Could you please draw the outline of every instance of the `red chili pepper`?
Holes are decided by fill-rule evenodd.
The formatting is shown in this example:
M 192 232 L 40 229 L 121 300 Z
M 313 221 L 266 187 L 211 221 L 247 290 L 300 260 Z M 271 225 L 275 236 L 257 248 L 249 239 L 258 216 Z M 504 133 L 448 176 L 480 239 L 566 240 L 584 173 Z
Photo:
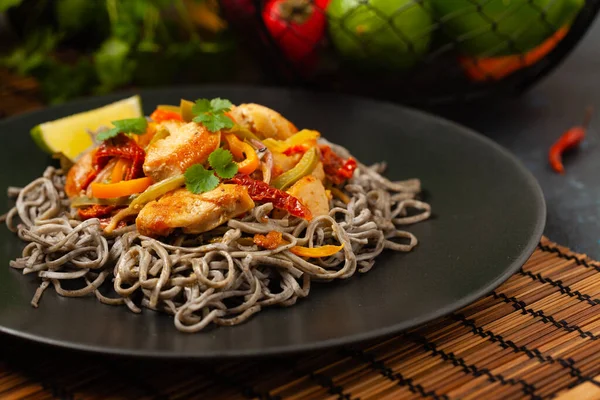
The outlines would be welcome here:
M 295 145 L 288 148 L 282 153 L 286 155 L 286 156 L 290 156 L 296 154 L 303 154 L 307 151 L 307 147 L 303 145 Z
M 323 164 L 324 171 L 328 179 L 335 184 L 340 184 L 352 177 L 357 166 L 357 162 L 351 157 L 345 160 L 331 150 L 330 146 L 322 145 L 320 146 L 321 156 L 321 160 Z
M 173 120 L 182 121 L 182 117 L 179 113 L 172 111 L 157 109 L 150 116 L 150 117 L 154 122 L 158 123 L 169 120 Z
M 325 11 L 330 0 L 268 0 L 262 12 L 262 17 L 268 31 L 277 42 L 288 59 L 295 62 L 314 62 L 315 48 L 324 36 L 327 22 Z
M 592 107 L 587 107 L 583 125 L 573 127 L 566 131 L 552 146 L 549 151 L 549 162 L 553 170 L 558 173 L 564 174 L 565 170 L 562 161 L 562 155 L 565 151 L 573 148 L 580 144 L 584 140 L 587 128 L 591 119 L 593 110 Z
M 254 201 L 267 202 L 272 202 L 275 208 L 278 208 L 287 211 L 292 215 L 308 220 L 312 219 L 312 215 L 309 209 L 302 204 L 297 198 L 285 192 L 275 188 L 264 182 L 256 180 L 246 175 L 238 174 L 228 181 L 230 182 L 241 185 L 247 188 L 249 195 Z
M 99 218 L 110 217 L 112 212 L 118 207 L 111 205 L 100 205 L 96 204 L 88 207 L 78 209 L 78 214 L 81 219 L 84 220 L 92 218 Z

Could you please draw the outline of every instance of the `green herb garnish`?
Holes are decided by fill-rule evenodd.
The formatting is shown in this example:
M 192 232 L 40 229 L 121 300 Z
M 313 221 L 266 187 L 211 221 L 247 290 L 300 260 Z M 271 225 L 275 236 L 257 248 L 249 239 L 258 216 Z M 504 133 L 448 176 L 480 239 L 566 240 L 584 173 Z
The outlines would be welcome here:
M 219 179 L 215 176 L 213 171 L 205 169 L 201 164 L 194 164 L 187 169 L 184 174 L 186 187 L 189 191 L 195 194 L 199 194 L 205 192 L 215 189 L 219 183 Z
M 218 148 L 210 154 L 208 160 L 210 165 L 214 170 L 218 176 L 224 179 L 229 179 L 233 177 L 238 171 L 238 165 L 233 161 L 233 157 L 232 153 L 228 150 L 222 148 Z
M 146 133 L 147 124 L 147 120 L 143 117 L 138 118 L 134 118 L 112 121 L 114 128 L 99 133 L 96 137 L 97 140 L 102 141 L 115 137 L 120 133 L 135 134 L 140 135 Z
M 234 123 L 225 113 L 231 110 L 232 104 L 229 100 L 218 98 L 210 100 L 206 99 L 201 99 L 197 100 L 192 108 L 192 112 L 195 116 L 193 119 L 194 122 L 201 123 L 211 132 L 216 132 L 222 129 L 231 129 L 234 125 Z
M 219 178 L 226 179 L 232 178 L 238 171 L 238 165 L 233 160 L 233 156 L 230 151 L 222 148 L 218 148 L 209 155 L 208 161 L 213 170 L 207 170 L 200 164 L 195 164 L 189 167 L 184 173 L 186 188 L 194 194 L 198 194 L 212 190 L 216 188 L 220 182 Z

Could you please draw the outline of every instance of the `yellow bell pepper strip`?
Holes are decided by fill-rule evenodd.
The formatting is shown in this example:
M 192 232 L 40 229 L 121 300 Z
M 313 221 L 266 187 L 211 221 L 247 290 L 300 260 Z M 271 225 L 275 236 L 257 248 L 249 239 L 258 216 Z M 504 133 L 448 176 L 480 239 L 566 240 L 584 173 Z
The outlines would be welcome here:
M 135 209 L 140 209 L 147 203 L 158 198 L 167 193 L 182 187 L 185 183 L 185 178 L 183 174 L 171 177 L 156 183 L 150 186 L 132 201 L 128 208 Z
M 304 144 L 308 142 L 312 142 L 312 145 L 316 144 L 316 140 L 320 137 L 320 133 L 318 131 L 303 129 L 287 139 L 282 141 L 270 138 L 263 140 L 264 145 L 268 147 L 272 151 L 283 153 L 289 148 L 295 146 Z
M 344 245 L 342 244 L 338 246 L 332 245 L 323 245 L 325 246 L 311 248 L 302 246 L 294 246 L 290 248 L 290 252 L 296 255 L 301 257 L 318 258 L 331 256 L 337 253 L 343 249 Z
M 194 102 L 187 100 L 181 99 L 180 106 L 180 111 L 182 119 L 186 122 L 191 122 L 194 117 L 194 115 L 192 111 L 192 107 L 194 106 Z
M 318 151 L 316 147 L 313 147 L 307 151 L 306 151 L 295 167 L 280 175 L 274 180 L 272 181 L 271 185 L 280 190 L 284 190 L 292 185 L 303 177 L 310 174 L 315 168 L 320 160 Z
M 255 171 L 260 166 L 260 161 L 253 147 L 247 143 L 240 140 L 233 134 L 226 134 L 225 139 L 231 152 L 235 157 L 244 159 L 240 162 L 237 162 L 238 166 L 238 173 L 248 175 Z
M 130 161 L 122 158 L 119 158 L 112 171 L 111 176 L 111 183 L 117 183 L 121 181 L 122 181 L 127 169 L 130 168 Z
M 334 196 L 339 199 L 345 204 L 348 204 L 350 201 L 351 200 L 349 196 L 348 196 L 343 192 L 339 189 L 335 187 L 330 187 L 329 189 Z
M 152 184 L 152 180 L 149 176 L 137 179 L 127 180 L 116 183 L 105 184 L 96 182 L 92 182 L 91 187 L 92 196 L 100 199 L 117 198 L 143 192 Z

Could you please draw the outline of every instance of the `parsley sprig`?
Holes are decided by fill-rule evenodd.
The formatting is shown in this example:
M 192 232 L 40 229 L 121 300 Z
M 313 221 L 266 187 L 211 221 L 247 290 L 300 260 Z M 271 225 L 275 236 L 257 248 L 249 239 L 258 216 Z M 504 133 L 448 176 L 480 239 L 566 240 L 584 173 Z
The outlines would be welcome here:
M 232 178 L 238 171 L 238 166 L 233 160 L 233 156 L 230 151 L 222 148 L 218 148 L 210 154 L 208 159 L 211 170 L 207 170 L 200 164 L 195 164 L 189 167 L 184 173 L 186 188 L 194 194 L 198 194 L 212 190 L 216 188 L 220 182 L 219 178 L 226 179 Z
M 120 133 L 133 134 L 140 135 L 146 133 L 147 124 L 147 120 L 143 117 L 138 118 L 134 118 L 112 121 L 114 128 L 107 130 L 101 132 L 96 135 L 96 140 L 103 141 L 115 137 Z
M 205 99 L 197 99 L 192 108 L 192 112 L 195 116 L 193 119 L 194 122 L 201 123 L 211 132 L 216 132 L 222 129 L 231 129 L 234 125 L 233 121 L 225 113 L 231 110 L 232 104 L 228 99 L 215 98 L 211 100 Z

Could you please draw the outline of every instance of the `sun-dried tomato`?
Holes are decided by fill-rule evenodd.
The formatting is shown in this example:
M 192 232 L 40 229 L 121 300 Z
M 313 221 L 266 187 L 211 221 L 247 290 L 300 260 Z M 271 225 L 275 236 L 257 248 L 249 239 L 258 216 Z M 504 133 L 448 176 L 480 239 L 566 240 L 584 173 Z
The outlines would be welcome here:
M 84 220 L 92 218 L 103 218 L 110 217 L 113 211 L 114 211 L 118 208 L 113 205 L 102 205 L 97 204 L 81 208 L 78 210 L 78 214 L 81 219 Z
M 340 184 L 352 177 L 357 166 L 356 160 L 351 157 L 345 160 L 334 152 L 329 146 L 322 145 L 319 146 L 321 154 L 321 160 L 323 164 L 323 168 L 327 178 L 334 184 Z
M 292 215 L 308 220 L 312 219 L 312 215 L 309 209 L 305 206 L 295 197 L 281 190 L 277 189 L 262 181 L 255 180 L 247 175 L 238 174 L 229 180 L 229 182 L 241 185 L 247 188 L 249 195 L 254 201 L 265 202 L 272 202 L 274 207 L 287 211 Z
M 109 141 L 106 141 L 100 145 L 94 156 L 93 166 L 96 174 L 104 168 L 111 158 L 116 157 L 126 159 L 131 161 L 131 166 L 127 171 L 124 180 L 130 180 L 144 176 L 143 171 L 143 166 L 145 158 L 145 151 L 132 139 L 120 133 L 117 137 Z M 88 184 L 94 179 L 92 178 Z

